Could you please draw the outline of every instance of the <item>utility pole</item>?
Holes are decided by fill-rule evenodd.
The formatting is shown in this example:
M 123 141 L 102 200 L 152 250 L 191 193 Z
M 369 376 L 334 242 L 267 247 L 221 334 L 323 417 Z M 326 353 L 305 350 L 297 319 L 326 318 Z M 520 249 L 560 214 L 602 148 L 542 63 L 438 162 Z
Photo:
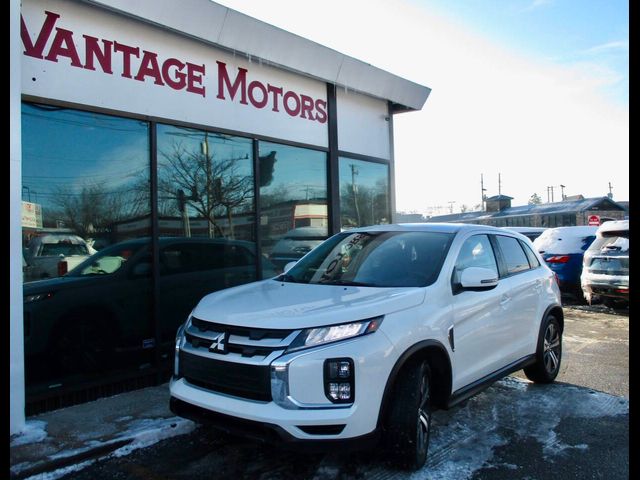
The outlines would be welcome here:
M 502 174 L 498 173 L 498 195 L 501 195 L 501 175 Z
M 447 202 L 449 203 L 449 208 L 451 215 L 453 212 L 453 204 L 457 202 L 455 201 L 451 201 Z
M 561 184 L 560 186 L 561 190 L 561 194 L 562 200 L 565 200 L 564 190 L 565 186 Z
M 357 195 L 358 191 L 357 186 L 355 182 L 355 176 L 359 174 L 359 172 L 355 164 L 350 164 L 351 171 L 352 177 L 352 189 L 357 220 L 358 226 L 362 226 L 361 223 L 360 213 L 358 204 L 357 199 Z
M 613 197 L 612 190 L 612 186 L 610 181 L 608 184 L 609 188 L 609 192 L 608 196 L 611 200 Z
M 480 204 L 482 212 L 483 211 L 485 211 L 485 193 L 486 189 L 484 188 L 483 181 L 483 175 L 481 172 L 481 204 Z
M 551 202 L 554 203 L 554 186 L 550 186 L 549 189 L 550 187 L 551 195 Z

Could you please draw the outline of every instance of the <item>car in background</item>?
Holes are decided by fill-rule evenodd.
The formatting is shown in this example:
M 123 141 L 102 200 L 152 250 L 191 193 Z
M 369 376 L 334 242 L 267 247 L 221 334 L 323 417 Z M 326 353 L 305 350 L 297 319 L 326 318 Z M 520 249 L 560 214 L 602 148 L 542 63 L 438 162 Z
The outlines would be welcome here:
M 320 227 L 309 226 L 305 227 L 301 227 L 290 230 L 282 237 L 278 241 L 271 252 L 270 259 L 275 266 L 281 270 L 289 263 L 297 261 L 326 239 L 328 235 L 328 231 L 327 227 Z
M 162 353 L 170 352 L 177 328 L 202 296 L 215 291 L 257 280 L 257 257 L 254 243 L 235 240 L 201 238 L 159 237 L 158 305 L 157 318 L 153 317 L 153 280 L 151 242 L 149 238 L 132 239 L 104 248 L 61 277 L 23 284 L 26 371 L 27 379 L 46 377 L 43 369 L 54 369 L 56 374 L 67 375 L 108 370 L 123 359 L 145 359 L 146 352 L 152 352 L 156 341 L 155 324 L 158 328 Z M 265 258 L 262 263 L 263 274 L 268 277 L 277 275 L 277 271 Z
M 549 228 L 533 241 L 533 245 L 557 276 L 559 286 L 561 291 L 572 295 L 578 299 L 583 299 L 580 277 L 582 271 L 583 257 L 585 252 L 594 240 L 598 226 L 568 226 L 564 227 Z
M 543 227 L 500 227 L 502 228 L 520 233 L 528 238 L 533 242 L 537 238 L 545 231 L 549 228 Z
M 52 233 L 34 237 L 29 243 L 24 252 L 26 265 L 23 269 L 25 282 L 61 276 L 78 265 L 96 252 L 84 239 L 76 235 Z
M 612 307 L 619 303 L 628 304 L 629 296 L 629 221 L 625 220 L 604 222 L 598 229 L 596 233 L 596 238 L 584 255 L 581 279 L 581 285 L 584 296 L 589 304 L 600 299 L 606 305 Z

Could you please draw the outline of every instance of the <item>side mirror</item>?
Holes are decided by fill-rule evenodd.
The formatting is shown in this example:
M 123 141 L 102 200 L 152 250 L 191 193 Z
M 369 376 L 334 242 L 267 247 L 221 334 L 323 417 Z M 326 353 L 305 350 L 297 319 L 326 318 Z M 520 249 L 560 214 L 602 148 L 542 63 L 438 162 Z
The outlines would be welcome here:
M 289 271 L 297 262 L 293 261 L 288 263 L 287 263 L 284 268 L 283 273 L 285 273 Z
M 498 283 L 498 276 L 496 272 L 490 269 L 479 267 L 469 267 L 462 271 L 460 281 L 462 288 L 469 289 L 487 289 L 495 287 Z

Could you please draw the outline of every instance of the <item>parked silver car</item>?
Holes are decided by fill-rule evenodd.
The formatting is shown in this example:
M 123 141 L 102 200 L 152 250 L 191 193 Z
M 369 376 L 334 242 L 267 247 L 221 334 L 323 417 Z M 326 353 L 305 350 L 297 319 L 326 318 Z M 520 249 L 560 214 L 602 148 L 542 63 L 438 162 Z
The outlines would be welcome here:
M 585 299 L 591 303 L 599 298 L 607 305 L 612 307 L 619 302 L 628 303 L 629 297 L 629 220 L 604 222 L 596 232 L 596 238 L 584 255 L 581 279 L 581 285 Z

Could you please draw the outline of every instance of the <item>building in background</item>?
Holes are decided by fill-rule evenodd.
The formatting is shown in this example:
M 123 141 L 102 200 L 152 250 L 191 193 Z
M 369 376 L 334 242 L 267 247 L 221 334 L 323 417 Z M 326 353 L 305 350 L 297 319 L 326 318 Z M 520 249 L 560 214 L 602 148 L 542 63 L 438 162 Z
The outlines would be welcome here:
M 186 282 L 206 291 L 273 275 L 272 249 L 283 236 L 295 228 L 323 227 L 328 235 L 356 226 L 391 222 L 394 209 L 393 115 L 422 108 L 431 90 L 380 69 L 207 0 L 122 2 L 118 0 L 11 0 L 11 125 L 11 150 L 11 256 L 20 259 L 20 250 L 34 238 L 51 229 L 71 233 L 91 242 L 98 252 L 71 283 L 57 278 L 22 284 L 18 261 L 11 263 L 11 432 L 19 431 L 27 415 L 162 381 L 171 373 L 171 333 L 184 321 L 194 304 L 179 301 L 178 289 Z M 54 301 L 71 288 L 78 288 L 64 303 Z M 122 282 L 109 281 L 122 274 Z
M 628 211 L 620 204 L 607 197 L 585 198 L 580 195 L 569 197 L 559 202 L 511 207 L 512 196 L 498 195 L 486 199 L 486 211 L 480 211 L 434 216 L 430 217 L 427 222 L 469 223 L 505 227 L 540 227 L 544 228 L 581 225 L 600 224 L 606 221 L 622 219 L 628 216 Z

